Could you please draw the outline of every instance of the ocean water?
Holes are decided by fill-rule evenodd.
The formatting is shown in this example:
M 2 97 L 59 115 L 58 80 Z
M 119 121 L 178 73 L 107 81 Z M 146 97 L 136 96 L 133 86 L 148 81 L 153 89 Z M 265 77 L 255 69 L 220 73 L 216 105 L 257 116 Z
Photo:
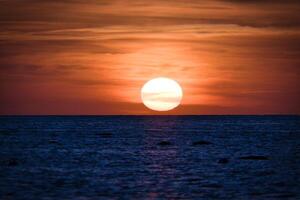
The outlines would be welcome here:
M 295 116 L 80 116 L 76 117 L 66 116 L 55 116 L 33 117 L 0 117 L 0 199 L 119 199 L 296 199 L 300 199 L 300 116 Z

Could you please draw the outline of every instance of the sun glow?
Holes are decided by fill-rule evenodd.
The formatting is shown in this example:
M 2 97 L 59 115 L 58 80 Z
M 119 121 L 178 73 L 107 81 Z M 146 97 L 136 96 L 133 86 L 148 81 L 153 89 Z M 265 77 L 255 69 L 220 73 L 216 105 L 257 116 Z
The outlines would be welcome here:
M 150 80 L 150 81 L 146 82 L 141 91 L 141 97 L 144 104 L 144 105 L 150 109 L 157 111 L 166 111 L 171 110 L 178 106 L 180 103 L 183 95 L 182 90 L 179 84 L 175 81 L 171 79 L 162 77 L 161 77 Z

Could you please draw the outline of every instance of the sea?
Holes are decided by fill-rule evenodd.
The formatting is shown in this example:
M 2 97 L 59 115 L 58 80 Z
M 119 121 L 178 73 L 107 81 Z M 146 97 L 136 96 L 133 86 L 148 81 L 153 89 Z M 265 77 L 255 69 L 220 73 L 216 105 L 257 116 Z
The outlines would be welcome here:
M 300 116 L 260 116 L 4 116 L 0 117 L 0 200 L 13 199 L 40 200 L 61 199 L 79 200 L 118 199 L 220 199 L 224 200 L 241 199 L 300 199 Z

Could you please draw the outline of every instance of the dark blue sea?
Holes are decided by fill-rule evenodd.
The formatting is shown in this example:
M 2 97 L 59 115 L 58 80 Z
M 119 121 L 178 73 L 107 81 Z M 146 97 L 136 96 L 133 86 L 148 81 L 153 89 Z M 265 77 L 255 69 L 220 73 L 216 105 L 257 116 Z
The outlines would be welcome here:
M 0 199 L 26 199 L 30 200 L 39 199 L 69 199 L 73 200 L 116 199 L 270 199 L 300 199 L 300 116 L 75 116 L 28 116 L 26 117 L 0 117 Z

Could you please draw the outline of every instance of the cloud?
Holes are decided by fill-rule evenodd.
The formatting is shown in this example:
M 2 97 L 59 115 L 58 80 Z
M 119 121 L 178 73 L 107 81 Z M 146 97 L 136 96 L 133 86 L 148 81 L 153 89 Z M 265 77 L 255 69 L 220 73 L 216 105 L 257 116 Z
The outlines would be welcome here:
M 5 23 L 17 24 L 27 22 L 38 24 L 43 27 L 42 23 L 47 23 L 49 28 L 57 26 L 57 28 L 69 27 L 73 28 L 102 27 L 116 25 L 151 26 L 194 24 L 235 24 L 241 26 L 266 27 L 299 27 L 299 16 L 298 11 L 300 6 L 299 2 L 293 1 L 275 1 L 243 1 L 201 1 L 201 5 L 198 1 L 184 1 L 180 0 L 174 1 L 164 1 L 160 0 L 148 2 L 146 1 L 19 1 L 13 0 L 2 2 L 0 18 L 3 26 L 8 26 Z M 13 10 L 9 9 L 14 6 Z M 32 27 L 28 26 L 29 30 Z
M 178 81 L 182 86 L 184 91 L 183 106 L 173 112 L 177 113 L 228 113 L 259 112 L 287 112 L 298 111 L 300 70 L 299 72 L 300 5 L 299 1 L 269 1 L 207 0 L 199 2 L 198 0 L 156 0 L 152 1 L 140 0 L 136 1 L 118 0 L 89 1 L 77 0 L 51 1 L 47 0 L 2 0 L 0 6 L 0 91 L 3 102 L 0 109 L 12 113 L 36 111 L 38 113 L 56 112 L 61 113 L 118 113 L 118 108 L 121 113 L 151 113 L 140 104 L 140 89 L 146 80 L 159 76 L 168 76 Z M 80 103 L 82 110 L 75 108 Z M 97 104 L 106 104 L 98 109 Z M 51 108 L 43 111 L 44 106 Z M 28 103 L 22 103 L 23 98 Z

